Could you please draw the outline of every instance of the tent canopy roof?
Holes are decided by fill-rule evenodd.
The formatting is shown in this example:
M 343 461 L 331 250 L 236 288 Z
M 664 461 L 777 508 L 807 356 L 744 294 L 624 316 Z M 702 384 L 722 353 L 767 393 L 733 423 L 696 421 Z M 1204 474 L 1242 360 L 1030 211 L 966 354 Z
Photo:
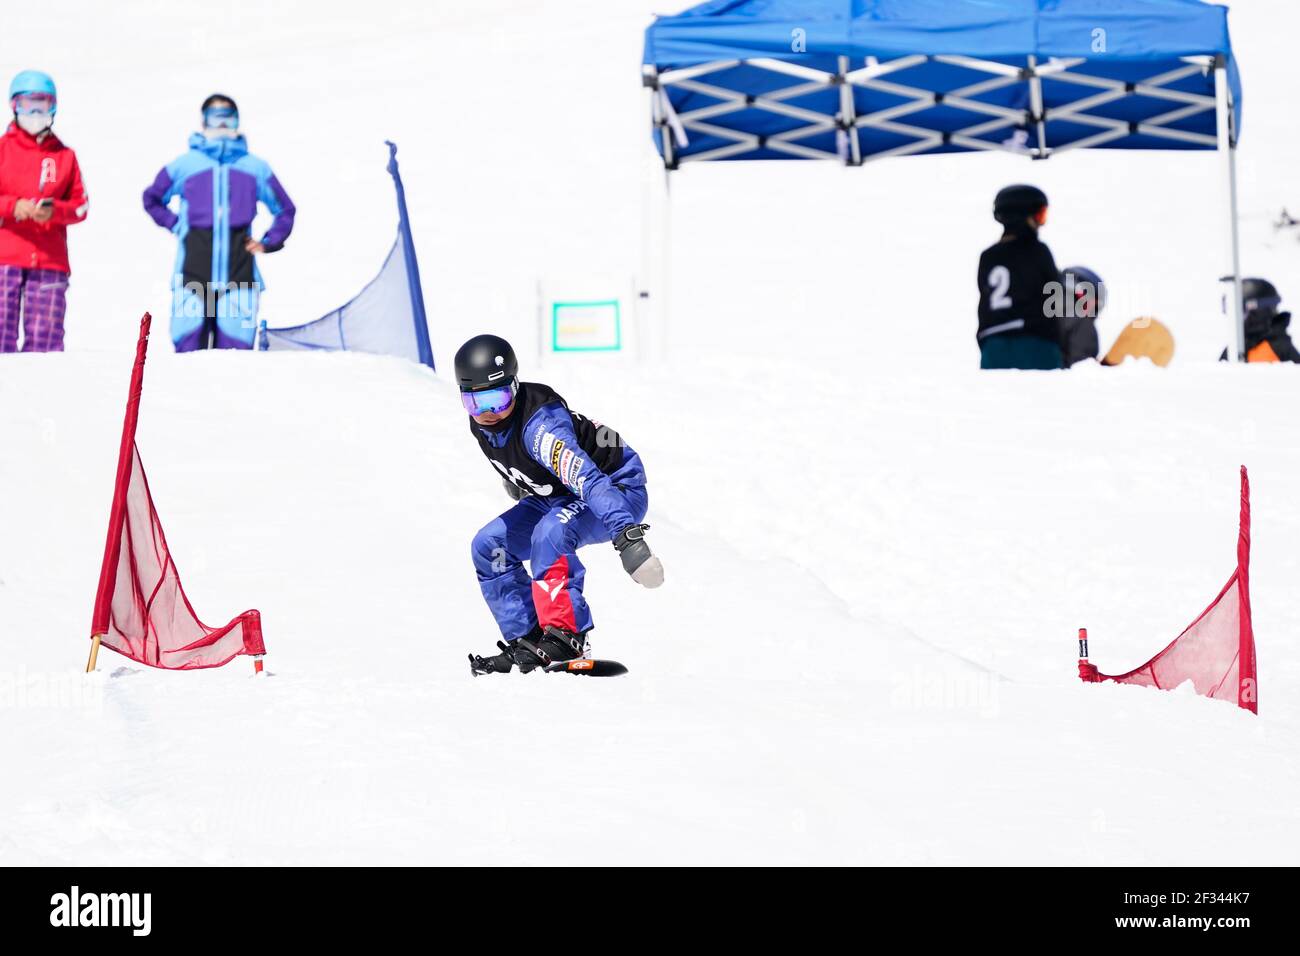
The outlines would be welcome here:
M 1107 59 L 1174 59 L 1185 55 L 1231 54 L 1225 8 L 1193 0 L 1127 0 L 1122 4 L 1100 0 L 708 0 L 677 15 L 658 18 L 647 31 L 644 63 L 675 67 L 731 58 L 789 57 L 792 30 L 806 31 L 807 52 L 882 57 L 919 53 L 965 55 L 986 58 L 1034 55 L 1041 57 L 1094 56 L 1094 30 L 1105 30 Z
M 711 0 L 675 16 L 659 17 L 646 31 L 643 63 L 648 84 L 656 87 L 657 144 L 670 166 L 694 159 L 840 158 L 857 163 L 880 155 L 1008 148 L 1042 157 L 1065 148 L 1215 148 L 1214 61 L 1223 58 L 1238 131 L 1242 95 L 1227 28 L 1227 8 L 1192 0 L 1127 0 L 1122 5 L 1104 0 Z

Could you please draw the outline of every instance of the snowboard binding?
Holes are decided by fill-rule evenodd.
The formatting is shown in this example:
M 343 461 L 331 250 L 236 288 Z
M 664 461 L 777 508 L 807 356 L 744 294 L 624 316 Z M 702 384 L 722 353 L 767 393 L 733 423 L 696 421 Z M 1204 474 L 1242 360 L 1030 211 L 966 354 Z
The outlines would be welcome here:
M 468 655 L 472 675 L 476 677 L 482 674 L 497 673 L 509 673 L 516 665 L 521 673 L 529 673 L 538 668 L 548 669 L 554 665 L 584 658 L 587 652 L 587 642 L 584 634 L 577 634 L 551 626 L 544 629 L 536 628 L 528 634 L 509 643 L 498 641 L 497 645 L 501 653 L 487 657 L 472 654 Z
M 498 641 L 496 645 L 502 653 L 485 657 L 470 653 L 468 657 L 472 675 L 476 677 L 483 674 L 498 673 L 509 673 L 515 665 L 515 650 L 502 641 Z M 525 670 L 521 665 L 521 671 Z

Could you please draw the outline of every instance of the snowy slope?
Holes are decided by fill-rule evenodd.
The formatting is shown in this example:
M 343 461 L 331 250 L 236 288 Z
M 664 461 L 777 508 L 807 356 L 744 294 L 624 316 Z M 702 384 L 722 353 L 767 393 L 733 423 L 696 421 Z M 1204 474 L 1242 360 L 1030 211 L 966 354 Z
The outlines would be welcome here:
M 539 276 L 636 269 L 644 109 L 636 81 L 643 3 L 572 2 L 542 15 L 526 4 L 426 5 L 237 5 L 243 17 L 135 3 L 131 26 L 89 3 L 75 11 L 85 26 L 45 65 L 61 79 L 60 131 L 80 150 L 96 205 L 76 233 L 68 354 L 4 357 L 0 379 L 0 768 L 0 863 L 691 862 L 1296 863 L 1300 656 L 1296 650 L 1300 452 L 1290 440 L 1300 382 L 1293 369 L 1214 366 L 1225 331 L 1215 307 L 1214 157 L 1096 152 L 1035 164 L 987 156 L 888 162 L 858 171 L 799 164 L 691 168 L 675 180 L 674 356 L 662 367 L 546 371 L 575 407 L 617 425 L 649 465 L 651 539 L 669 574 L 660 592 L 637 589 L 609 549 L 588 559 L 596 651 L 629 664 L 630 676 L 605 682 L 544 675 L 471 681 L 463 655 L 495 640 L 467 559 L 473 530 L 509 503 L 470 440 L 452 388 L 426 371 L 399 361 L 352 355 L 170 355 L 160 329 L 147 370 L 139 445 L 187 591 L 209 624 L 253 605 L 263 610 L 272 678 L 254 679 L 245 660 L 211 673 L 149 671 L 105 651 L 97 676 L 81 677 L 135 323 L 144 307 L 164 315 L 171 240 L 138 211 L 138 191 L 182 143 L 197 100 L 221 87 L 240 100 L 254 150 L 265 151 L 303 211 L 292 244 L 267 264 L 271 321 L 308 319 L 350 296 L 378 265 L 394 227 L 380 139 L 399 140 L 440 359 L 468 334 L 490 328 L 531 347 L 534 285 Z M 993 189 L 1017 178 L 1040 182 L 1055 202 L 1047 237 L 1061 262 L 1082 259 L 1113 282 L 1112 332 L 1128 312 L 1155 311 L 1179 336 L 1176 364 L 1053 374 L 976 374 L 971 279 Z M 1254 604 L 1261 686 L 1260 717 L 1187 694 L 1080 684 L 1074 676 L 1074 629 L 1087 625 L 1102 669 L 1129 668 L 1163 646 L 1214 597 L 1234 566 L 1237 464 L 1245 462 L 1254 480 Z M 1296 140 L 1284 111 L 1284 5 L 1250 1 L 1231 15 L 1247 91 L 1242 157 L 1245 263 L 1297 297 L 1296 247 L 1267 224 L 1295 187 Z M 845 360 L 843 381 L 809 390 L 798 383 L 803 362 Z M 557 825 L 583 822 L 601 841 L 573 841 Z M 512 109 L 508 136 L 483 102 Z
M 1147 369 L 1051 378 L 965 375 L 962 415 L 953 422 L 915 380 L 870 384 L 862 408 L 912 410 L 869 416 L 868 443 L 823 466 L 825 434 L 798 431 L 804 414 L 778 409 L 736 425 L 743 440 L 787 433 L 782 462 L 754 483 L 709 460 L 707 437 L 649 409 L 666 384 L 652 378 L 598 402 L 599 382 L 573 381 L 582 406 L 619 423 L 651 463 L 653 540 L 669 567 L 665 589 L 643 593 L 624 577 L 611 550 L 589 560 L 598 650 L 628 662 L 631 676 L 602 683 L 555 676 L 471 681 L 462 655 L 493 639 L 465 557 L 472 530 L 506 502 L 486 464 L 474 459 L 453 393 L 429 374 L 396 361 L 350 356 L 156 355 L 148 375 L 140 444 L 181 571 L 200 614 L 214 620 L 256 604 L 264 612 L 273 679 L 254 680 L 245 661 L 211 673 L 147 672 L 106 652 L 99 677 L 76 700 L 40 700 L 77 685 L 113 461 L 118 408 L 73 396 L 120 394 L 124 369 L 92 355 L 17 358 L 0 391 L 4 431 L 25 449 L 3 465 L 5 547 L 0 602 L 12 686 L 0 759 L 23 784 L 4 790 L 0 852 L 7 861 L 153 862 L 669 861 L 1090 862 L 1293 861 L 1297 663 L 1291 644 L 1297 510 L 1274 475 L 1294 474 L 1297 453 L 1268 450 L 1263 436 L 1287 426 L 1280 411 L 1247 429 L 1230 425 L 1247 405 L 1275 407 L 1290 383 L 1282 371 L 1236 376 L 1241 402 L 1225 409 L 1203 395 L 1216 369 L 1168 385 Z M 1192 696 L 1078 684 L 1073 675 L 1073 627 L 1091 625 L 1097 660 L 1126 666 L 1164 642 L 1210 599 L 1231 569 L 1237 459 L 1256 467 L 1256 620 L 1261 639 L 1262 718 Z M 541 834 L 529 817 L 536 806 L 552 820 L 566 807 L 604 836 L 597 845 Z M 1110 430 L 1145 405 L 1160 453 Z M 1077 408 L 1084 440 L 1070 451 L 1051 415 Z M 201 399 L 231 394 L 224 416 L 201 413 Z M 1198 418 L 1217 420 L 1222 446 L 1196 449 L 1208 437 Z M 683 408 L 702 397 L 702 387 L 674 383 Z M 993 424 L 1009 404 L 1027 411 L 1016 426 Z M 1219 826 L 1230 811 L 1253 835 Z

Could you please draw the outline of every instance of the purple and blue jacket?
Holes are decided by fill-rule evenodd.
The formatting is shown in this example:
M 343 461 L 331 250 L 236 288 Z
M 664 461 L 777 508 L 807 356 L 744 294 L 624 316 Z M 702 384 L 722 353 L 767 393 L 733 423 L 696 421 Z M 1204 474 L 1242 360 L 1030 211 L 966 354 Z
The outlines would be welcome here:
M 175 273 L 181 283 L 196 281 L 204 283 L 251 282 L 261 289 L 262 281 L 254 259 L 243 247 L 261 201 L 275 218 L 261 241 L 267 252 L 280 250 L 292 231 L 296 208 L 266 162 L 248 152 L 245 137 L 209 138 L 197 132 L 189 138 L 189 151 L 164 167 L 143 194 L 144 208 L 158 225 L 176 234 L 180 241 Z M 174 196 L 180 199 L 178 212 L 169 207 Z

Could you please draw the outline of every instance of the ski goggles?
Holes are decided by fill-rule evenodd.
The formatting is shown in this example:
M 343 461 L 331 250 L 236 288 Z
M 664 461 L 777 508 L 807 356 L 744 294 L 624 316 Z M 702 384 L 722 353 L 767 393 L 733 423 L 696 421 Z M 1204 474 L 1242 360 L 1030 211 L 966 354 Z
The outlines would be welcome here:
M 13 97 L 11 104 L 13 112 L 18 115 L 46 114 L 51 115 L 55 112 L 57 102 L 55 97 L 46 93 L 23 93 Z
M 513 402 L 517 388 L 517 383 L 512 380 L 508 385 L 477 391 L 461 391 L 462 405 L 471 416 L 476 416 L 489 413 L 499 413 L 510 407 Z
M 1044 205 L 1037 210 L 1033 215 L 1035 221 L 1038 226 L 1042 226 L 1046 224 L 1048 217 L 1048 206 Z
M 237 110 L 230 107 L 219 107 L 204 109 L 202 115 L 205 128 L 216 129 L 226 129 L 237 130 L 239 126 L 239 116 Z
M 1243 312 L 1248 313 L 1260 309 L 1271 309 L 1276 310 L 1282 301 L 1280 296 L 1261 296 L 1243 300 Z M 1221 309 L 1224 314 L 1228 314 L 1228 297 L 1225 293 L 1221 298 Z

